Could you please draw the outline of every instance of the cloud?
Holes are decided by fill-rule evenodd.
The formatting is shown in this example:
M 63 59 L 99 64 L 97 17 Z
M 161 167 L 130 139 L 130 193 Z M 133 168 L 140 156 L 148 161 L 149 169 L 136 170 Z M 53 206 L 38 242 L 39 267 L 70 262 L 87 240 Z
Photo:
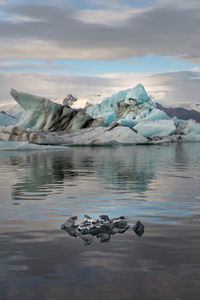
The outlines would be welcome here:
M 92 15 L 88 17 L 89 23 L 86 23 L 86 17 L 89 11 L 78 12 L 57 7 L 40 5 L 22 5 L 9 8 L 8 13 L 14 18 L 26 18 L 26 22 L 22 20 L 15 24 L 8 20 L 1 22 L 0 45 L 1 55 L 2 59 L 12 58 L 31 59 L 39 58 L 48 60 L 63 59 L 117 60 L 137 56 L 141 57 L 149 54 L 165 56 L 172 56 L 176 59 L 200 63 L 200 55 L 199 51 L 200 45 L 200 10 L 195 8 L 160 7 L 148 9 L 142 9 L 136 13 L 132 10 L 121 18 L 121 26 L 118 12 L 113 12 L 110 18 L 111 23 L 118 22 L 118 26 L 111 26 L 107 15 L 103 16 L 103 11 L 96 11 L 97 22 L 93 23 L 94 19 Z M 104 25 L 99 21 L 101 16 L 105 21 Z
M 129 11 L 124 11 L 123 13 L 121 12 L 109 10 L 93 10 L 89 9 L 87 10 L 83 10 L 78 13 L 77 19 L 85 23 L 100 24 L 107 24 L 107 25 L 111 24 L 111 25 L 125 22 L 131 15 Z
M 87 0 L 86 2 L 92 6 L 94 6 L 106 8 L 117 10 L 126 9 L 130 6 L 130 2 L 127 3 L 129 4 L 124 4 L 128 2 L 127 1 L 121 0 L 108 0 L 110 1 L 104 0 Z
M 16 41 L 16 45 L 9 45 L 11 44 L 4 45 L 0 45 L 1 59 L 25 59 L 23 60 L 31 59 L 51 61 L 54 60 L 62 60 L 66 59 L 73 60 L 89 60 L 112 61 L 117 60 L 121 57 L 128 55 L 129 57 L 129 51 L 126 47 L 122 46 L 116 49 L 115 47 L 106 48 L 106 47 L 99 48 L 94 46 L 89 48 L 85 46 L 81 47 L 75 47 L 69 46 L 66 48 L 59 46 L 55 46 L 48 42 L 43 42 L 38 40 L 36 41 L 29 41 L 22 39 L 18 40 L 20 41 Z
M 108 25 L 114 25 L 116 26 L 125 24 L 130 18 L 135 16 L 138 14 L 142 13 L 150 9 L 146 8 L 148 9 L 131 9 L 119 11 L 107 10 L 96 10 L 88 9 L 77 12 L 77 16 L 76 18 L 82 22 L 86 23 Z
M 200 6 L 199 0 L 189 0 L 191 1 L 185 0 L 175 0 L 177 1 L 171 0 L 158 0 L 158 4 L 172 5 L 170 4 L 172 4 L 176 6 L 187 7 L 189 7 Z
M 200 67 L 195 67 L 190 71 L 199 72 L 200 74 Z
M 200 102 L 199 93 L 198 91 L 199 89 L 198 85 L 200 81 L 194 82 L 194 78 L 198 76 L 199 72 L 185 71 L 180 72 L 175 72 L 156 74 L 137 74 L 133 73 L 129 74 L 105 74 L 103 78 L 109 78 L 110 81 L 113 78 L 112 82 L 114 86 L 122 85 L 126 88 L 132 87 L 140 83 L 142 83 L 150 97 L 154 100 L 153 101 L 174 103 L 181 102 Z
M 62 98 L 70 93 L 83 98 L 87 98 L 88 95 L 101 94 L 107 96 L 125 89 L 133 87 L 141 82 L 150 96 L 152 97 L 153 101 L 174 103 L 181 102 L 196 102 L 200 103 L 199 89 L 200 81 L 200 72 L 189 71 L 175 72 L 159 74 L 149 74 L 149 76 L 144 76 L 144 74 L 120 74 L 113 74 L 98 77 L 64 75 L 48 74 L 32 74 L 24 73 L 22 74 L 0 73 L 1 90 L 0 99 L 0 103 L 11 100 L 11 96 L 9 94 L 11 88 L 21 91 L 47 97 L 58 97 Z
M 64 75 L 48 74 L 22 73 L 0 73 L 1 90 L 0 97 L 0 103 L 3 103 L 13 99 L 10 95 L 11 88 L 21 91 L 38 95 L 46 97 L 59 97 L 64 98 L 67 94 L 71 93 L 74 95 L 85 96 L 83 95 L 94 94 L 98 92 L 111 94 L 117 91 L 116 86 L 113 85 L 113 80 L 109 80 L 105 78 L 99 78 L 83 76 Z
M 29 74 L 31 69 L 31 72 L 45 73 L 66 72 L 66 71 L 71 72 L 84 71 L 87 69 L 75 66 L 71 66 L 59 63 L 53 63 L 41 62 L 33 61 L 35 62 L 17 61 L 0 61 L 0 68 L 1 72 L 18 72 L 16 73 L 22 72 L 20 73 L 29 72 Z

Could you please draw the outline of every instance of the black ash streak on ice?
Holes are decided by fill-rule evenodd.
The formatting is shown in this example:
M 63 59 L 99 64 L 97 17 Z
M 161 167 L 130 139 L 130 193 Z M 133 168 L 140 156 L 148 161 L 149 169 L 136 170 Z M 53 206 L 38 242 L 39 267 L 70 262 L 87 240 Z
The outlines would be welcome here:
M 88 245 L 92 243 L 95 235 L 100 241 L 100 243 L 104 243 L 109 242 L 111 236 L 118 233 L 121 234 L 126 232 L 130 227 L 134 231 L 137 236 L 140 237 L 143 235 L 145 226 L 138 220 L 134 226 L 130 226 L 127 221 L 128 217 L 122 216 L 115 218 L 111 219 L 106 215 L 100 215 L 99 218 L 95 222 L 90 216 L 86 215 L 84 220 L 80 225 L 75 224 L 76 220 L 77 220 L 77 216 L 73 216 L 66 220 L 64 224 L 62 224 L 61 229 L 65 230 L 70 236 L 75 237 L 79 237 L 84 240 L 84 245 Z

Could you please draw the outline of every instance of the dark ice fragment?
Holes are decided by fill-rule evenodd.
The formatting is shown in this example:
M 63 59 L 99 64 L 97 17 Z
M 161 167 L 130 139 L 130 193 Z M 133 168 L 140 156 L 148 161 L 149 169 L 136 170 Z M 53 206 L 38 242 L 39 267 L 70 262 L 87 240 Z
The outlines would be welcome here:
M 138 220 L 136 224 L 132 227 L 133 230 L 139 238 L 140 237 L 143 235 L 145 226 Z

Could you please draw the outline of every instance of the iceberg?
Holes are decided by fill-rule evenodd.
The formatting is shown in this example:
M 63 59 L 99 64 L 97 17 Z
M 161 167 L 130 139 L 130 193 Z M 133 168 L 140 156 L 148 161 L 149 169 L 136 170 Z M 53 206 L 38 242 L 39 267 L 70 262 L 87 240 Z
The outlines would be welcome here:
M 85 112 L 94 118 L 100 117 L 105 120 L 105 125 L 110 125 L 114 121 L 120 121 L 120 123 L 126 125 L 126 126 L 135 125 L 142 119 L 146 117 L 155 107 L 155 105 L 149 97 L 146 92 L 142 84 L 138 84 L 137 86 L 132 89 L 128 89 L 124 91 L 120 91 L 119 93 L 115 94 L 110 97 L 105 98 L 105 100 L 100 103 L 89 107 Z
M 68 104 L 73 103 L 76 99 L 69 95 L 65 102 L 66 106 L 59 104 L 53 102 L 47 98 L 41 97 L 26 93 L 16 91 L 12 89 L 11 94 L 16 101 L 25 111 L 17 123 L 4 123 L 5 126 L 0 128 L 0 138 L 6 141 L 25 142 L 33 143 L 43 145 L 67 145 L 71 146 L 78 145 L 113 145 L 120 144 L 127 145 L 160 143 L 176 141 L 198 141 L 200 134 L 200 124 L 192 120 L 187 121 L 179 119 L 175 117 L 171 118 L 163 111 L 157 108 L 145 90 L 141 83 L 133 88 L 122 91 L 104 99 L 101 103 L 89 106 L 85 112 L 71 108 Z
M 188 142 L 200 142 L 200 123 L 198 123 L 195 121 L 190 119 L 188 122 L 181 122 L 181 120 L 177 126 L 177 131 L 182 134 L 181 135 L 182 140 Z
M 200 124 L 193 120 L 189 120 L 184 130 L 184 134 L 200 134 Z
M 29 128 L 34 130 L 53 131 L 72 130 L 76 130 L 82 128 L 101 126 L 104 126 L 104 122 L 103 119 L 95 119 L 85 113 L 80 112 L 69 107 L 66 107 L 60 104 L 55 103 L 46 98 L 37 96 L 30 94 L 26 93 L 18 92 L 12 88 L 11 95 L 16 101 L 25 111 L 17 124 L 20 128 Z
M 175 129 L 176 131 L 175 119 L 171 119 L 165 112 L 157 108 L 156 109 L 156 104 L 152 102 L 152 101 L 146 92 L 142 84 L 138 84 L 138 85 L 131 89 L 125 90 L 106 98 L 102 103 L 94 105 L 90 107 L 85 111 L 93 117 L 99 117 L 103 118 L 107 126 L 114 121 L 126 126 L 134 128 L 139 135 L 146 138 L 150 138 L 156 136 L 168 136 L 174 134 Z

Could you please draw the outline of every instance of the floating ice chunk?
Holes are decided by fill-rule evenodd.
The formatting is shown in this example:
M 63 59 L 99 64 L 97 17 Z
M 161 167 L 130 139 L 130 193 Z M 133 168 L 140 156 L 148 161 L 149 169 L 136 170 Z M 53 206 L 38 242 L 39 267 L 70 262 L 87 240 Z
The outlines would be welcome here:
M 124 216 L 117 218 L 110 219 L 107 215 L 102 215 L 95 221 L 90 217 L 86 215 L 84 221 L 79 225 L 75 224 L 77 217 L 72 217 L 65 221 L 65 223 L 61 225 L 61 229 L 65 230 L 70 236 L 79 237 L 84 240 L 84 245 L 90 245 L 95 235 L 99 239 L 100 243 L 104 243 L 109 241 L 112 235 L 117 234 L 117 233 L 121 234 L 127 231 L 130 227 L 127 221 L 128 218 Z M 144 232 L 144 226 L 139 220 L 132 228 L 135 233 L 140 237 Z
M 78 227 L 79 231 L 80 230 L 83 228 L 88 228 L 89 229 L 92 225 L 93 227 L 93 220 L 90 216 L 86 215 L 84 215 L 84 220 Z
M 173 133 L 176 128 L 174 124 L 173 120 L 159 120 L 155 121 L 139 122 L 134 128 L 136 131 L 137 129 L 138 134 L 144 137 L 149 138 L 147 137 L 162 136 L 167 136 Z
M 186 123 L 181 123 L 179 130 L 180 131 L 184 134 L 180 136 L 183 141 L 190 142 L 200 142 L 200 124 L 193 120 L 190 120 Z
M 118 218 L 113 218 L 112 221 L 113 225 L 117 228 L 124 228 L 128 225 L 127 221 L 127 217 L 123 216 L 122 216 Z
M 193 120 L 189 120 L 184 131 L 184 134 L 200 134 L 200 124 L 196 122 Z
M 69 227 L 73 227 L 75 224 L 76 219 L 77 221 L 77 216 L 74 216 L 70 217 L 70 218 L 66 220 L 64 224 L 62 224 L 61 228 L 64 229 Z
M 200 142 L 200 134 L 196 134 L 190 133 L 191 134 L 183 135 L 181 136 L 181 140 L 185 142 Z
M 138 220 L 136 224 L 134 225 L 132 229 L 133 229 L 133 230 L 139 238 L 140 237 L 143 235 L 145 226 Z

